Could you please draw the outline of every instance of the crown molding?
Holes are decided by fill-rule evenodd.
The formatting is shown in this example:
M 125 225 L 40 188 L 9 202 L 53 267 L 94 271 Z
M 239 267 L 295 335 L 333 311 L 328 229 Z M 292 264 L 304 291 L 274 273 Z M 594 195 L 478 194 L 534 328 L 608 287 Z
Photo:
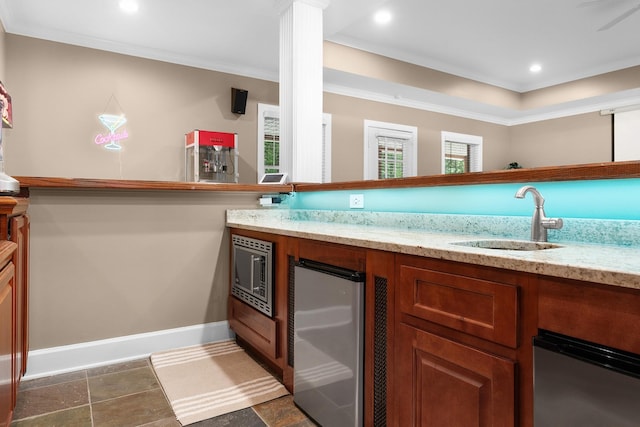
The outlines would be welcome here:
M 338 71 L 324 69 L 324 91 L 340 95 L 449 115 L 507 126 L 511 126 L 553 119 L 587 113 L 614 110 L 631 105 L 640 104 L 640 88 L 534 110 L 514 110 L 502 108 L 389 82 L 374 81 L 363 77 L 351 75 L 346 79 Z M 18 35 L 143 58 L 263 80 L 277 83 L 279 79 L 278 71 L 265 68 L 254 68 L 226 62 L 207 61 L 194 56 L 177 54 L 157 49 L 143 48 L 124 43 L 119 43 L 87 37 L 73 33 L 45 31 L 35 28 L 11 28 L 8 32 Z M 371 89 L 376 84 L 384 89 Z M 0 17 L 4 7 L 0 1 Z

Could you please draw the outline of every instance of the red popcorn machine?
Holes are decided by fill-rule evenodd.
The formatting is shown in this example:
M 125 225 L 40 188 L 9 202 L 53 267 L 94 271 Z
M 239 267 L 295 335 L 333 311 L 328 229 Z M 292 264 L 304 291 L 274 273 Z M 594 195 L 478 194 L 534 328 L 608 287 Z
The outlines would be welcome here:
M 185 181 L 193 182 L 238 183 L 238 135 L 234 133 L 229 133 L 200 130 L 195 130 L 185 135 Z

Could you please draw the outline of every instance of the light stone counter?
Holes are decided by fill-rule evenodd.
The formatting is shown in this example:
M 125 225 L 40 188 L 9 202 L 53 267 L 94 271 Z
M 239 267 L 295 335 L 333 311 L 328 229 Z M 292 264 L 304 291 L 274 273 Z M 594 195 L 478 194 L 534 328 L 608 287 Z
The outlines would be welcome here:
M 583 230 L 569 236 L 579 242 L 563 241 L 559 237 L 562 230 L 549 230 L 549 240 L 562 246 L 557 248 L 534 251 L 487 249 L 455 245 L 456 242 L 505 238 L 527 240 L 531 219 L 522 217 L 486 217 L 409 214 L 387 214 L 343 212 L 301 211 L 282 209 L 257 209 L 253 210 L 227 210 L 227 226 L 237 228 L 400 253 L 461 262 L 558 277 L 587 281 L 616 286 L 640 289 L 640 244 L 635 223 L 627 224 L 621 229 L 619 223 L 611 224 L 611 228 L 617 227 L 621 230 L 610 230 L 609 234 L 618 232 L 622 238 L 631 239 L 623 245 L 584 243 L 577 237 Z M 603 241 L 600 235 L 596 233 L 596 241 Z

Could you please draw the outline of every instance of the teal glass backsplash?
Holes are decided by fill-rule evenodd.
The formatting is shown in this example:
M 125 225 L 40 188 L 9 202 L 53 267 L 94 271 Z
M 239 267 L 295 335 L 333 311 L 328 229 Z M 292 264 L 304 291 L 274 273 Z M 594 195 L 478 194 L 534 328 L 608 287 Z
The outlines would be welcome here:
M 530 216 L 534 208 L 533 197 L 528 193 L 525 199 L 517 199 L 513 196 L 522 185 L 534 185 L 545 199 L 545 209 L 547 217 L 640 220 L 640 178 L 603 180 L 468 185 L 435 187 L 334 191 L 303 192 L 294 194 L 289 200 L 289 208 L 294 209 L 369 211 L 374 212 L 440 213 L 450 214 Z M 349 209 L 349 198 L 350 194 L 364 194 L 364 209 Z

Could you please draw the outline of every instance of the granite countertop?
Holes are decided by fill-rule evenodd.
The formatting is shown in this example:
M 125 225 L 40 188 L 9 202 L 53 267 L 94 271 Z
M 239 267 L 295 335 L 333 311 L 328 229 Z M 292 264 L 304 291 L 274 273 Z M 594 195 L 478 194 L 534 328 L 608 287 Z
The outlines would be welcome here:
M 464 229 L 463 233 L 443 232 L 433 225 L 417 228 L 403 223 L 402 218 L 396 221 L 396 227 L 382 221 L 372 220 L 369 214 L 355 221 L 353 215 L 346 220 L 339 215 L 328 213 L 319 215 L 295 212 L 284 209 L 258 209 L 254 210 L 227 210 L 227 226 L 244 229 L 400 253 L 455 261 L 564 278 L 580 280 L 628 288 L 640 289 L 640 247 L 636 246 L 554 241 L 559 247 L 545 250 L 529 251 L 491 249 L 456 245 L 452 243 L 478 240 L 505 239 L 485 227 L 480 227 L 478 221 L 471 222 L 475 229 L 483 229 L 477 233 Z M 528 228 L 528 219 L 523 218 L 516 223 L 508 224 L 508 229 Z

